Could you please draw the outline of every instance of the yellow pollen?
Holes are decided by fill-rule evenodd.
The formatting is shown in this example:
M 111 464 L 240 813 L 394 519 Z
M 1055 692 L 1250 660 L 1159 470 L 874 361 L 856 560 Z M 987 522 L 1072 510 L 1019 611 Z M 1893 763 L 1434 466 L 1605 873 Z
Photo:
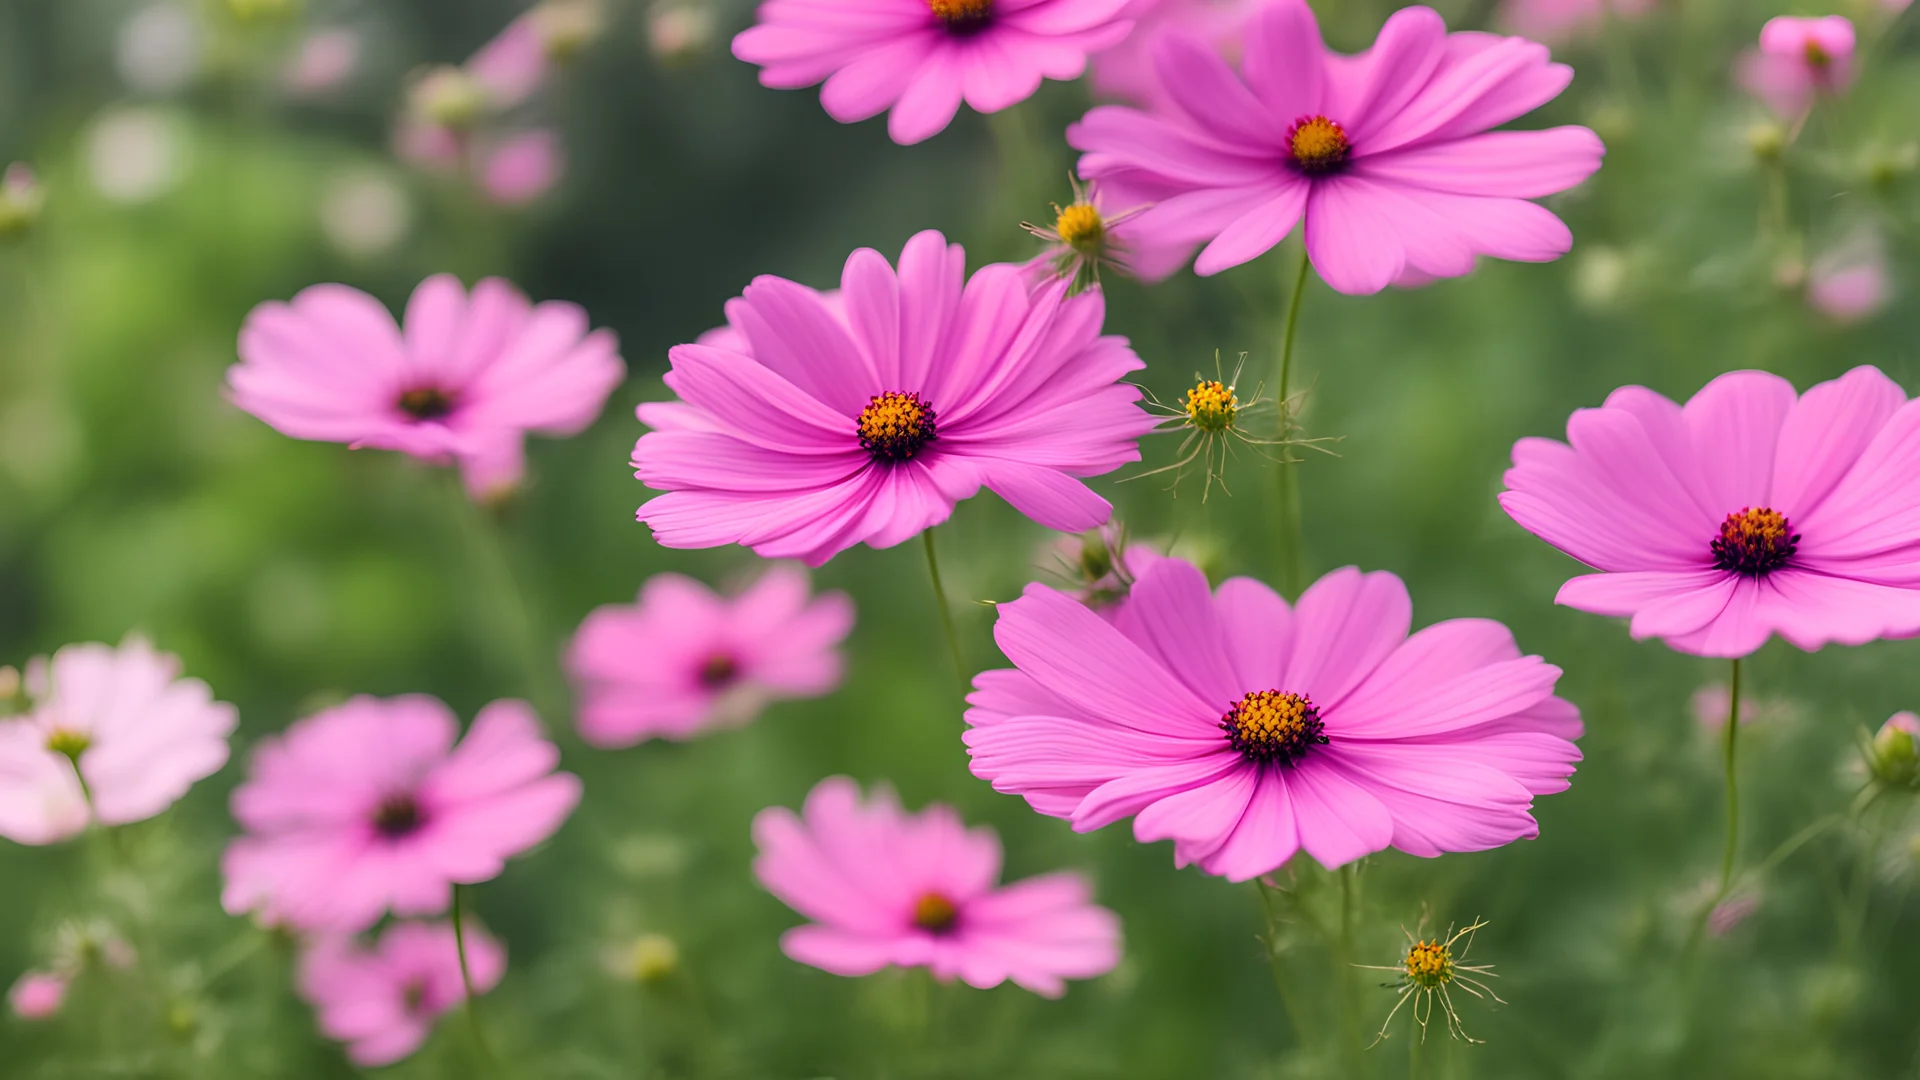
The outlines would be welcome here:
M 958 910 L 951 900 L 941 894 L 931 892 L 924 895 L 916 902 L 913 914 L 913 922 L 916 927 L 938 935 L 952 930 L 958 920 Z
M 1344 164 L 1351 149 L 1351 143 L 1341 125 L 1323 116 L 1317 115 L 1298 119 L 1288 133 L 1288 149 L 1296 165 L 1304 171 L 1311 173 L 1328 172 Z
M 1086 203 L 1075 203 L 1059 210 L 1055 228 L 1063 243 L 1083 254 L 1097 254 L 1104 245 L 1105 233 L 1103 220 L 1097 209 Z
M 859 417 L 857 431 L 860 444 L 875 460 L 901 461 L 913 458 L 926 443 L 937 438 L 935 410 L 917 394 L 890 391 L 874 395 Z
M 1417 942 L 1410 947 L 1404 965 L 1408 980 L 1420 986 L 1430 989 L 1436 988 L 1451 981 L 1454 974 L 1454 961 L 1449 947 L 1443 942 L 1436 939 Z
M 1312 746 L 1329 742 L 1317 709 L 1308 696 L 1272 690 L 1247 693 L 1222 718 L 1218 726 L 1226 733 L 1229 744 L 1250 761 L 1262 764 L 1295 764 L 1308 753 Z
M 48 737 L 46 745 L 47 749 L 75 761 L 91 746 L 91 738 L 89 734 L 62 728 L 54 730 Z
M 1710 543 L 1710 550 L 1719 569 L 1753 577 L 1763 576 L 1786 565 L 1795 553 L 1800 538 L 1784 515 L 1768 507 L 1749 508 L 1727 515 L 1717 535 Z
M 1215 380 L 1201 379 L 1185 396 L 1183 404 L 1190 424 L 1206 432 L 1223 432 L 1232 428 L 1240 405 L 1232 387 Z
M 985 22 L 992 13 L 993 0 L 927 0 L 928 6 L 936 16 L 950 28 L 970 28 Z

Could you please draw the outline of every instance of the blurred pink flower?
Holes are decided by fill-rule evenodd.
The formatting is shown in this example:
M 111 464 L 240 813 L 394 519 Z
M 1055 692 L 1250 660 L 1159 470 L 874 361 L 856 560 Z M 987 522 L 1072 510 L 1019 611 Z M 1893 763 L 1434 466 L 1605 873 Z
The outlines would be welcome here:
M 29 1020 L 45 1020 L 58 1013 L 64 1002 L 69 983 L 67 976 L 51 971 L 29 971 L 22 974 L 12 985 L 8 992 L 9 1005 L 17 1016 Z
M 964 100 L 978 113 L 995 113 L 1033 95 L 1043 79 L 1073 80 L 1084 72 L 1087 55 L 1119 42 L 1134 24 L 1119 16 L 1128 0 L 882 0 L 851 6 L 840 0 L 766 0 L 758 9 L 757 24 L 733 38 L 734 56 L 761 67 L 761 84 L 784 90 L 825 82 L 820 98 L 827 112 L 843 124 L 865 120 L 891 108 L 888 131 L 896 143 L 915 144 L 945 129 Z
M 636 604 L 602 606 L 582 623 L 568 651 L 566 666 L 579 688 L 578 723 L 583 738 L 600 747 L 627 746 L 648 738 L 686 739 L 714 728 L 736 726 L 751 721 L 773 699 L 818 697 L 832 691 L 842 680 L 842 662 L 836 646 L 849 634 L 855 617 L 852 602 L 844 593 L 832 592 L 810 599 L 807 574 L 791 567 L 775 565 L 737 597 L 722 597 L 696 580 L 677 574 L 659 574 L 646 581 Z
M 1150 544 L 1129 542 L 1112 522 L 1095 530 L 1076 536 L 1061 536 L 1049 541 L 1042 555 L 1042 568 L 1065 580 L 1076 599 L 1110 620 L 1117 617 L 1134 582 L 1154 564 L 1168 556 Z
M 1722 900 L 1713 907 L 1708 917 L 1707 927 L 1710 934 L 1715 937 L 1723 937 L 1736 928 L 1760 907 L 1760 895 L 1751 891 L 1740 891 Z
M 197 781 L 217 772 L 228 758 L 227 739 L 238 723 L 235 707 L 214 700 L 204 681 L 180 678 L 180 661 L 136 636 L 115 647 L 97 643 L 65 645 L 48 661 L 37 657 L 27 668 L 25 686 L 35 705 L 25 716 L 0 722 L 0 835 L 24 844 L 46 844 L 76 835 L 93 819 L 110 826 L 148 819 L 167 809 Z
M 1633 638 L 1660 637 L 1680 652 L 1713 657 L 1745 657 L 1776 633 L 1805 650 L 1920 634 L 1920 407 L 1909 406 L 1901 388 L 1873 367 L 1862 366 L 1797 398 L 1791 383 L 1762 371 L 1737 371 L 1715 378 L 1683 407 L 1641 386 L 1617 389 L 1601 408 L 1577 410 L 1567 424 L 1570 445 L 1532 437 L 1516 443 L 1500 503 L 1522 527 L 1600 572 L 1571 579 L 1560 590 L 1556 602 L 1597 614 L 1630 618 Z
M 1817 257 L 1809 267 L 1806 291 L 1807 301 L 1814 310 L 1842 324 L 1868 319 L 1884 308 L 1892 296 L 1886 257 L 1881 245 L 1869 238 L 1860 238 L 1843 244 Z
M 395 130 L 393 138 L 393 153 L 404 162 L 429 172 L 446 175 L 457 172 L 463 164 L 465 152 L 462 136 L 450 127 L 415 118 L 403 118 Z
M 1506 0 L 1501 10 L 1499 23 L 1520 35 L 1553 44 L 1590 36 L 1598 32 L 1609 16 L 1621 19 L 1636 18 L 1652 10 L 1655 0 Z
M 464 1002 L 465 994 L 453 925 L 400 922 L 389 926 L 370 949 L 341 934 L 327 934 L 308 944 L 300 957 L 297 991 L 316 1008 L 320 1030 L 330 1038 L 347 1043 L 347 1057 L 359 1067 L 376 1067 L 396 1062 L 412 1054 L 427 1038 L 437 1017 Z M 470 976 L 477 991 L 484 993 L 496 986 L 504 974 L 506 960 L 503 946 L 469 920 L 463 924 Z
M 625 372 L 611 330 L 589 331 L 586 313 L 572 303 L 549 301 L 534 305 L 501 278 L 483 279 L 469 296 L 454 276 L 443 274 L 428 278 L 415 290 L 406 312 L 404 333 L 377 299 L 344 285 L 326 284 L 303 289 L 290 303 L 268 302 L 254 307 L 239 335 L 240 362 L 228 371 L 233 402 L 290 437 L 402 451 L 431 461 L 458 459 L 469 471 L 469 488 L 478 491 L 516 471 L 501 466 L 516 461 L 526 431 L 556 436 L 574 435 L 592 422 Z
M 252 756 L 249 779 L 233 794 L 232 810 L 246 834 L 232 842 L 223 857 L 224 907 L 231 914 L 257 912 L 268 921 L 305 929 L 359 931 L 388 911 L 400 916 L 430 916 L 447 910 L 453 885 L 483 882 L 500 874 L 507 859 L 547 839 L 570 814 L 581 794 L 577 777 L 553 771 L 560 756 L 527 703 L 498 700 L 482 709 L 457 747 L 458 721 L 435 697 L 413 695 L 384 699 L 362 696 L 298 722 L 282 734 L 263 739 Z
M 984 672 L 975 678 L 965 738 L 975 775 L 1084 833 L 1132 816 L 1139 842 L 1173 839 L 1175 861 L 1239 882 L 1268 873 L 1304 850 L 1328 869 L 1390 847 L 1421 856 L 1488 849 L 1537 835 L 1533 797 L 1566 789 L 1578 759 L 1579 711 L 1552 693 L 1561 670 L 1519 651 L 1506 627 L 1488 620 L 1454 619 L 1408 635 L 1412 606 L 1402 581 L 1391 574 L 1338 569 L 1308 588 L 1294 608 L 1253 578 L 1230 578 L 1214 594 L 1194 566 L 1168 557 L 1145 571 L 1113 625 L 1046 585 L 1030 584 L 1020 600 L 999 605 L 995 638 L 1016 669 Z
M 844 312 L 836 314 L 816 291 L 778 277 L 760 276 L 726 310 L 749 349 L 694 344 L 673 348 L 666 382 L 682 400 L 640 406 L 639 419 L 656 429 L 639 440 L 632 455 L 637 477 L 661 494 L 637 513 L 667 548 L 704 548 L 740 542 L 766 558 L 799 558 L 816 566 L 859 542 L 881 549 L 897 544 L 948 518 L 955 504 L 986 486 L 1045 527 L 1076 532 L 1105 522 L 1112 508 L 1077 478 L 1106 473 L 1139 458 L 1137 438 L 1154 424 L 1122 376 L 1143 366 L 1124 338 L 1100 335 L 1106 305 L 1097 289 L 1069 298 L 1061 281 L 1030 292 L 1022 266 L 994 264 L 965 279 L 963 250 L 929 230 L 907 242 L 897 274 L 881 254 L 865 248 L 850 255 L 841 281 Z
M 500 110 L 511 108 L 523 102 L 540 88 L 549 72 L 547 51 L 534 14 L 530 11 L 513 20 L 497 35 L 481 47 L 466 63 L 465 70 L 486 91 L 489 107 Z
M 478 153 L 479 160 L 477 168 L 481 190 L 492 202 L 504 205 L 519 205 L 532 201 L 550 190 L 562 175 L 565 159 L 559 136 L 555 131 L 539 129 L 516 133 L 484 146 Z
M 1832 15 L 1816 18 L 1781 16 L 1769 20 L 1761 30 L 1758 50 L 1745 53 L 1736 64 L 1739 83 L 1781 117 L 1796 117 L 1810 107 L 1817 96 L 1841 92 L 1853 81 L 1854 26 L 1846 17 Z
M 283 77 L 286 88 L 297 95 L 307 97 L 322 95 L 336 89 L 352 75 L 358 65 L 362 49 L 361 34 L 342 26 L 314 31 L 304 39 Z
M 1090 59 L 1093 92 L 1162 113 L 1178 109 L 1154 68 L 1152 52 L 1163 35 L 1184 35 L 1233 60 L 1241 50 L 1241 30 L 1249 16 L 1259 9 L 1264 0 L 1134 0 L 1120 15 L 1137 20 L 1133 30 L 1118 44 L 1097 53 Z
M 1714 683 L 1698 688 L 1689 700 L 1690 711 L 1697 723 L 1704 728 L 1717 730 L 1724 727 L 1732 707 L 1729 686 L 1724 683 Z M 1754 722 L 1762 711 L 1750 696 L 1745 696 L 1742 701 L 1737 721 L 1743 726 Z
M 882 787 L 863 805 L 857 785 L 846 777 L 830 777 L 810 792 L 800 817 L 781 807 L 765 809 L 754 820 L 755 874 L 770 893 L 813 922 L 784 933 L 781 948 L 793 960 L 842 976 L 867 975 L 887 967 L 927 967 L 943 983 L 958 978 L 974 988 L 988 989 L 1008 980 L 1043 997 L 1060 997 L 1066 980 L 1090 978 L 1112 970 L 1120 958 L 1120 925 L 1114 913 L 1091 903 L 1091 885 L 1077 873 L 1052 873 L 1000 887 L 1001 847 L 992 829 L 968 829 L 951 807 L 935 804 L 915 815 L 904 812 L 891 792 Z
M 1153 49 L 1156 71 L 1178 108 L 1157 114 L 1120 106 L 1097 107 L 1067 130 L 1083 177 L 1101 182 L 1117 204 L 1154 204 L 1134 221 L 1133 233 L 1151 246 L 1205 246 L 1193 267 L 1206 276 L 1249 261 L 1280 243 L 1301 223 L 1313 266 L 1331 287 L 1348 294 L 1371 294 L 1404 277 L 1420 280 L 1465 275 L 1479 254 L 1524 261 L 1554 260 L 1571 249 L 1571 232 L 1554 214 L 1530 200 L 1571 189 L 1598 169 L 1605 149 L 1592 131 L 1578 126 L 1528 131 L 1488 131 L 1555 98 L 1573 76 L 1537 43 L 1482 34 L 1447 34 L 1440 16 L 1425 7 L 1406 8 L 1388 20 L 1371 51 L 1352 58 L 1328 52 L 1306 0 L 1271 0 L 1248 21 L 1240 70 L 1197 40 L 1165 34 Z

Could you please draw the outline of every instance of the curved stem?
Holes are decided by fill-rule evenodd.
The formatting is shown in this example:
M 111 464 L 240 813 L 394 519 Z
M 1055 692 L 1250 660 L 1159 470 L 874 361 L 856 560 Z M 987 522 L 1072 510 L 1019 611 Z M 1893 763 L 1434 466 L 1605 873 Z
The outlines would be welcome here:
M 496 1061 L 487 1039 L 478 1011 L 476 990 L 473 982 L 467 948 L 462 907 L 462 886 L 455 884 L 452 890 L 451 914 L 464 998 L 464 1007 L 475 1046 L 480 1057 L 491 1069 Z
M 1297 597 L 1304 586 L 1305 573 L 1300 498 L 1292 464 L 1282 460 L 1278 466 L 1279 491 L 1278 496 L 1281 519 L 1282 557 L 1282 587 L 1289 599 Z M 1281 428 L 1279 435 L 1284 441 L 1292 427 L 1291 381 L 1295 336 L 1310 265 L 1309 255 L 1303 242 L 1293 282 L 1282 333 L 1276 395 Z
M 946 594 L 943 586 L 938 564 L 932 528 L 927 528 L 922 534 L 932 588 L 951 653 L 956 674 L 964 693 L 969 681 Z
M 1740 660 L 1736 657 L 1731 663 L 1729 710 L 1725 730 L 1724 755 L 1727 813 L 1727 836 L 1723 854 L 1721 875 L 1715 903 L 1725 898 L 1733 880 L 1737 854 L 1739 831 L 1739 809 L 1737 763 L 1737 738 L 1739 727 L 1740 685 Z

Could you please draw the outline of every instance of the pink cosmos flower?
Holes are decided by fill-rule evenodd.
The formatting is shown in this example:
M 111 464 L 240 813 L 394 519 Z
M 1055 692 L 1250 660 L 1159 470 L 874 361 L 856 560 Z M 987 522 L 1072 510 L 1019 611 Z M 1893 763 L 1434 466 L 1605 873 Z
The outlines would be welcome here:
M 180 661 L 136 636 L 116 647 L 95 643 L 64 646 L 49 660 L 37 658 L 28 666 L 24 687 L 35 705 L 25 716 L 0 722 L 0 835 L 24 844 L 49 844 L 80 833 L 92 819 L 113 826 L 148 819 L 166 810 L 196 782 L 218 771 L 228 758 L 227 739 L 238 723 L 235 707 L 214 700 L 208 686 L 198 679 L 180 678 Z
M 302 41 L 282 78 L 284 86 L 297 96 L 312 97 L 326 94 L 338 88 L 352 76 L 360 61 L 363 45 L 360 32 L 344 27 L 333 27 L 313 32 Z
M 16 1015 L 25 1020 L 45 1020 L 58 1013 L 64 1003 L 69 984 L 68 976 L 50 971 L 29 971 L 22 974 L 12 985 L 8 992 L 8 1003 Z
M 522 205 L 543 195 L 557 183 L 564 170 L 565 158 L 558 134 L 552 130 L 541 129 L 513 134 L 483 148 L 479 153 L 478 173 L 481 191 L 493 202 L 504 205 Z
M 1890 302 L 1892 290 L 1885 252 L 1875 238 L 1864 236 L 1849 240 L 1816 258 L 1809 267 L 1806 290 L 1807 303 L 1816 311 L 1840 324 L 1849 324 L 1873 317 Z
M 1091 885 L 1077 873 L 1052 873 L 1000 887 L 1001 847 L 991 828 L 968 829 L 951 808 L 935 804 L 916 814 L 905 813 L 891 792 L 882 787 L 864 805 L 855 782 L 832 776 L 811 790 L 800 817 L 780 806 L 763 810 L 754 820 L 756 877 L 780 900 L 814 922 L 783 934 L 782 949 L 791 959 L 841 976 L 865 976 L 888 966 L 927 967 L 942 982 L 958 979 L 983 990 L 1008 980 L 1043 997 L 1057 998 L 1065 992 L 1065 980 L 1090 978 L 1112 970 L 1120 958 L 1120 926 L 1114 913 L 1091 903 Z
M 1098 107 L 1068 129 L 1068 141 L 1083 152 L 1078 172 L 1107 186 L 1117 203 L 1155 203 L 1136 220 L 1136 232 L 1160 244 L 1204 247 L 1194 270 L 1207 276 L 1251 260 L 1280 243 L 1303 221 L 1307 250 L 1320 276 L 1341 293 L 1371 294 L 1402 278 L 1419 281 L 1468 274 L 1479 254 L 1523 261 L 1550 261 L 1569 251 L 1573 239 L 1564 222 L 1530 200 L 1561 192 L 1583 181 L 1598 168 L 1605 148 L 1591 131 L 1577 126 L 1537 131 L 1488 131 L 1554 99 L 1573 77 L 1570 68 L 1551 63 L 1546 47 L 1517 38 L 1447 33 L 1439 15 L 1424 7 L 1405 8 L 1387 21 L 1371 51 L 1350 58 L 1326 51 L 1306 0 L 1272 0 L 1246 23 L 1244 58 L 1237 69 L 1202 42 L 1168 33 L 1153 47 L 1156 69 L 1176 108 L 1156 114 L 1119 106 Z
M 1652 9 L 1654 0 L 1507 0 L 1501 11 L 1500 23 L 1523 36 L 1550 43 L 1558 43 L 1591 36 L 1600 30 L 1608 17 L 1627 19 L 1639 17 Z
M 735 37 L 731 51 L 741 60 L 761 67 L 761 85 L 781 89 L 801 88 L 825 81 L 820 98 L 828 113 L 843 124 L 865 120 L 891 108 L 888 131 L 895 142 L 908 145 L 928 138 L 947 127 L 963 99 L 978 113 L 995 113 L 1033 95 L 1044 77 L 1063 81 L 1080 77 L 1088 55 L 1121 41 L 1134 24 L 1119 15 L 1129 0 L 879 0 L 850 6 L 842 0 L 767 0 L 759 7 L 757 24 Z
M 1743 657 L 1776 633 L 1805 650 L 1920 634 L 1920 409 L 1908 406 L 1902 389 L 1873 367 L 1860 367 L 1799 397 L 1783 378 L 1754 370 L 1722 374 L 1682 407 L 1638 385 L 1616 390 L 1601 408 L 1577 410 L 1567 424 L 1570 445 L 1534 437 L 1517 442 L 1500 504 L 1526 529 L 1601 573 L 1573 578 L 1561 588 L 1556 602 L 1597 614 L 1630 617 L 1633 638 L 1660 637 L 1678 651 L 1710 657 Z
M 1091 57 L 1092 88 L 1099 95 L 1124 101 L 1155 111 L 1170 111 L 1178 107 L 1163 86 L 1153 64 L 1153 49 L 1162 35 L 1179 34 L 1199 41 L 1225 57 L 1238 57 L 1242 43 L 1242 28 L 1249 17 L 1264 0 L 1134 0 L 1120 15 L 1136 20 L 1134 28 L 1121 42 Z
M 497 701 L 482 709 L 457 747 L 458 721 L 435 697 L 413 695 L 384 699 L 362 696 L 298 722 L 281 735 L 263 739 L 253 756 L 250 777 L 233 795 L 232 810 L 247 834 L 232 842 L 223 858 L 225 910 L 234 915 L 257 911 L 269 921 L 304 929 L 356 932 L 370 925 L 388 910 L 403 916 L 429 916 L 447 910 L 453 885 L 483 882 L 500 874 L 506 859 L 547 839 L 569 815 L 581 795 L 577 777 L 553 771 L 559 756 L 524 701 Z
M 400 922 L 387 928 L 372 948 L 363 947 L 345 934 L 328 934 L 307 945 L 300 959 L 297 992 L 316 1007 L 320 1029 L 327 1037 L 347 1043 L 347 1057 L 359 1067 L 376 1067 L 399 1061 L 416 1051 L 430 1033 L 436 1019 L 466 1000 L 453 925 Z M 469 972 L 476 990 L 484 994 L 498 984 L 505 971 L 505 951 L 500 944 L 469 920 L 464 923 Z
M 507 109 L 522 103 L 539 89 L 549 75 L 547 50 L 534 14 L 530 12 L 513 20 L 497 35 L 481 47 L 466 63 L 465 71 L 486 90 L 489 105 L 497 109 Z
M 658 574 L 646 582 L 635 605 L 601 606 L 582 623 L 568 651 L 566 666 L 580 688 L 579 727 L 583 737 L 598 747 L 627 746 L 648 738 L 686 739 L 709 730 L 749 723 L 771 700 L 823 696 L 839 685 L 843 671 L 837 646 L 852 629 L 855 609 L 845 593 L 833 592 L 810 599 L 807 574 L 787 566 L 773 566 L 737 597 L 722 597 L 696 580 L 677 574 Z
M 1456 618 L 1408 636 L 1412 608 L 1403 582 L 1392 574 L 1337 570 L 1311 586 L 1293 608 L 1260 581 L 1234 577 L 1210 594 L 1205 577 L 1189 563 L 1169 557 L 1146 570 L 1113 625 L 1054 589 L 1032 583 L 1019 600 L 1000 605 L 995 638 L 1016 669 L 983 672 L 975 678 L 966 736 L 975 775 L 1086 832 L 1132 816 L 1139 841 L 1174 840 L 1175 860 L 1239 882 L 1269 872 L 1303 850 L 1330 869 L 1391 846 L 1419 856 L 1487 849 L 1537 835 L 1533 796 L 1564 790 L 1578 760 L 1579 714 L 1552 692 L 1560 669 L 1520 653 L 1505 626 L 1486 620 Z
M 1848 18 L 1832 15 L 1817 18 L 1775 17 L 1762 26 L 1758 50 L 1743 54 L 1736 69 L 1741 85 L 1782 117 L 1795 117 L 1810 107 L 1818 95 L 1839 93 L 1851 83 L 1856 31 Z
M 766 558 L 798 558 L 816 566 L 858 542 L 888 548 L 948 518 L 954 505 L 986 486 L 1044 527 L 1077 532 L 1105 522 L 1112 508 L 1077 478 L 1103 474 L 1139 458 L 1137 440 L 1155 421 L 1136 404 L 1141 392 L 1119 378 L 1143 365 L 1122 337 L 1100 335 L 1105 300 L 1096 289 L 1068 298 L 1064 281 L 1030 291 L 1023 267 L 996 263 L 965 279 L 963 250 L 929 230 L 908 241 L 897 273 L 877 251 L 859 249 L 846 261 L 838 313 L 814 289 L 763 275 L 726 308 L 740 347 L 695 344 L 674 347 L 666 382 L 682 400 L 640 406 L 639 419 L 656 429 L 639 440 L 632 458 L 638 479 L 665 493 L 641 506 L 638 516 L 667 548 L 701 548 L 740 542 Z
M 521 443 L 527 431 L 556 436 L 574 435 L 593 421 L 625 371 L 611 330 L 590 331 L 585 311 L 571 303 L 548 301 L 533 305 L 504 279 L 485 278 L 468 294 L 451 274 L 426 278 L 411 296 L 402 330 L 377 299 L 337 283 L 311 286 L 288 303 L 266 302 L 253 309 L 239 335 L 240 362 L 228 371 L 233 402 L 288 436 L 400 451 L 431 461 L 458 459 L 476 496 L 518 476 Z

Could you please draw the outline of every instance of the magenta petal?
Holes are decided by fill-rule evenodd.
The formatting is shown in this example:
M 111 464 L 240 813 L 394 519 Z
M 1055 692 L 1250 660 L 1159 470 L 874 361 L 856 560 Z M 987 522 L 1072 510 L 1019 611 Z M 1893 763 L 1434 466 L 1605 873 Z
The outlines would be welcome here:
M 1019 600 L 1000 606 L 994 637 L 1007 657 L 1051 692 L 1078 703 L 1090 713 L 1152 733 L 1199 734 L 1212 728 L 1218 711 L 1214 705 L 1196 698 L 1139 648 L 1083 605 L 1045 586 L 1030 583 Z
M 1111 516 L 1112 506 L 1080 481 L 1054 469 L 1005 461 L 983 459 L 980 463 L 982 482 L 1022 513 L 1043 526 L 1065 532 L 1085 531 L 1103 525 Z
M 1251 798 L 1230 835 L 1210 853 L 1196 859 L 1206 871 L 1236 882 L 1245 881 L 1272 871 L 1285 864 L 1299 849 L 1298 831 L 1284 770 L 1266 770 L 1259 775 Z
M 1158 657 L 1162 664 L 1202 700 L 1219 703 L 1222 709 L 1247 692 L 1229 663 L 1227 641 L 1205 577 L 1197 568 L 1175 558 L 1154 563 L 1135 583 L 1118 620 L 1119 628 Z
M 1244 33 L 1243 77 L 1276 117 L 1284 118 L 1315 113 L 1320 109 L 1324 82 L 1324 49 L 1316 18 L 1304 0 L 1273 0 L 1258 11 L 1249 21 Z M 1165 69 L 1160 68 L 1163 82 L 1167 77 Z
M 1326 869 L 1334 869 L 1388 847 L 1393 837 L 1393 819 L 1377 798 L 1345 776 L 1331 763 L 1308 761 L 1288 773 L 1287 782 L 1302 847 Z
M 1295 611 L 1295 646 L 1281 690 L 1308 694 L 1323 713 L 1331 711 L 1407 637 L 1411 619 L 1411 601 L 1400 578 L 1387 572 L 1363 573 L 1350 566 L 1326 575 L 1303 592 Z
M 1279 688 L 1293 648 L 1293 612 L 1279 595 L 1263 583 L 1251 578 L 1239 577 L 1222 582 L 1215 597 L 1215 605 L 1231 656 L 1234 674 L 1243 689 Z
M 1773 466 L 1781 431 L 1797 397 L 1791 384 L 1778 376 L 1758 371 L 1735 371 L 1715 378 L 1686 404 L 1684 414 L 1711 502 L 1706 509 L 1723 515 L 1749 507 L 1768 506 L 1773 486 Z

